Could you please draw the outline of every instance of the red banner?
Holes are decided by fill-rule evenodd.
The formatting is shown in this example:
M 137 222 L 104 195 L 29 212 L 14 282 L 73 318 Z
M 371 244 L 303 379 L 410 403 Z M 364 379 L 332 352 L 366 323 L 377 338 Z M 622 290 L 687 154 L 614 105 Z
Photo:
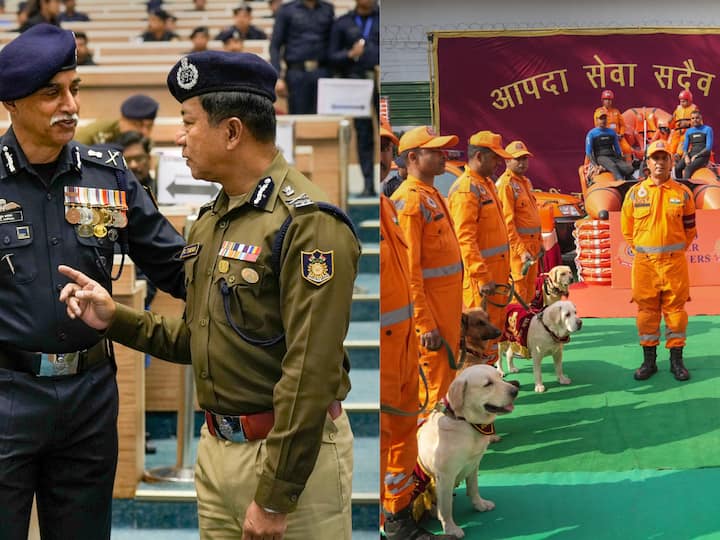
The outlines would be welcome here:
M 583 162 L 585 135 L 593 127 L 593 111 L 601 105 L 600 95 L 603 89 L 611 89 L 615 95 L 614 105 L 622 112 L 630 108 L 655 107 L 671 113 L 678 104 L 678 93 L 685 88 L 690 89 L 707 125 L 719 129 L 720 110 L 715 106 L 720 90 L 716 58 L 720 57 L 720 33 L 692 33 L 674 29 L 653 30 L 630 29 L 599 31 L 451 32 L 434 33 L 436 87 L 435 117 L 442 134 L 457 134 L 460 139 L 459 149 L 463 150 L 470 135 L 479 130 L 491 130 L 502 134 L 505 145 L 515 139 L 523 140 L 535 157 L 530 160 L 529 176 L 535 187 L 544 189 L 555 187 L 566 193 L 580 191 L 578 168 Z

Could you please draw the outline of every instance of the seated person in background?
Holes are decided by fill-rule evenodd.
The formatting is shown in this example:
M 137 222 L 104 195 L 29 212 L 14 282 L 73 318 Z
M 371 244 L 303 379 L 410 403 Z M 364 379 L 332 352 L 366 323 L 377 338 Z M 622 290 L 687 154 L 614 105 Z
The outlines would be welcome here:
M 168 13 L 168 17 L 165 25 L 168 32 L 173 36 L 172 40 L 179 40 L 180 38 L 176 31 L 177 27 L 177 21 L 178 21 L 177 17 L 170 13 Z
M 16 18 L 17 24 L 17 28 L 13 29 L 14 32 L 19 32 L 20 30 L 26 22 L 28 18 L 27 3 L 26 1 L 22 1 L 17 4 Z
M 617 132 L 607 126 L 608 122 L 608 114 L 601 108 L 595 112 L 595 127 L 587 133 L 585 143 L 585 150 L 587 158 L 594 167 L 597 174 L 606 170 L 612 173 L 616 180 L 633 180 L 633 166 L 623 159 Z
M 60 0 L 29 0 L 26 7 L 27 19 L 18 30 L 22 33 L 36 24 L 47 23 L 56 26 L 60 26 L 59 16 L 61 9 Z
M 192 43 L 192 49 L 187 53 L 200 52 L 204 51 L 208 49 L 209 35 L 209 30 L 207 26 L 199 26 L 195 27 L 190 35 L 190 40 Z
M 160 8 L 148 13 L 148 23 L 147 30 L 140 36 L 142 40 L 147 42 L 158 41 L 171 41 L 179 39 L 178 35 L 167 30 L 167 21 L 170 16 L 168 12 Z
M 90 21 L 90 17 L 85 13 L 76 11 L 76 0 L 63 0 L 64 10 L 59 16 L 60 23 L 65 22 L 79 21 L 82 22 Z
M 142 94 L 136 94 L 126 99 L 121 105 L 120 111 L 121 115 L 118 120 L 99 120 L 81 128 L 76 131 L 75 140 L 87 145 L 98 144 L 105 144 L 115 142 L 121 133 L 134 130 L 138 131 L 151 140 L 151 135 L 158 109 L 160 104 L 152 97 Z
M 624 120 L 620 110 L 613 105 L 614 99 L 614 93 L 610 90 L 604 90 L 601 94 L 601 98 L 602 106 L 595 110 L 594 116 L 604 109 L 608 116 L 607 127 L 614 130 L 617 133 L 621 150 L 621 155 L 624 157 L 632 155 L 632 148 L 625 136 L 626 128 Z
M 193 0 L 193 10 L 196 11 L 205 11 L 206 9 L 206 5 L 207 1 L 205 0 Z
M 713 131 L 711 127 L 703 124 L 702 113 L 697 109 L 690 115 L 690 123 L 691 127 L 686 131 L 681 149 L 681 153 L 676 154 L 675 177 L 678 179 L 689 179 L 695 171 L 708 165 L 713 147 Z
M 243 4 L 233 9 L 233 25 L 218 33 L 215 39 L 224 42 L 226 37 L 231 34 L 238 32 L 240 36 L 243 40 L 263 40 L 267 39 L 266 33 L 262 30 L 251 24 L 252 20 L 252 7 L 248 4 Z
M 652 143 L 657 140 L 662 140 L 669 143 L 670 135 L 670 129 L 668 120 L 660 119 L 657 123 L 657 129 L 650 142 Z
M 87 35 L 83 32 L 77 31 L 74 32 L 76 43 L 77 65 L 96 65 L 93 59 L 92 51 L 88 47 L 88 40 Z
M 244 41 L 240 33 L 236 30 L 228 34 L 224 34 L 222 39 L 223 45 L 223 50 L 230 52 L 242 52 L 244 48 Z
M 679 103 L 673 112 L 669 124 L 672 131 L 670 141 L 670 145 L 669 149 L 672 154 L 683 153 L 679 150 L 687 130 L 690 126 L 690 118 L 693 112 L 699 108 L 693 102 L 693 95 L 689 90 L 685 89 L 680 92 L 678 96 Z

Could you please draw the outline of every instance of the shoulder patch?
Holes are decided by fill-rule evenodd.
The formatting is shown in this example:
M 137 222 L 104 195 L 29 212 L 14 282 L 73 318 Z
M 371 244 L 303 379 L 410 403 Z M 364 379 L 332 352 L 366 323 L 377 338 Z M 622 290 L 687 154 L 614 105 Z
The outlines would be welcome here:
M 80 159 L 84 161 L 99 165 L 103 165 L 112 168 L 122 170 L 126 170 L 126 164 L 121 150 L 107 146 L 100 146 L 92 147 L 84 145 L 78 145 Z
M 334 277 L 333 251 L 321 251 L 316 249 L 309 252 L 305 251 L 301 251 L 301 269 L 302 277 L 314 285 L 319 286 L 330 281 Z
M 186 245 L 178 256 L 179 259 L 182 260 L 188 259 L 198 255 L 202 247 L 202 245 L 198 243 L 194 243 L 192 244 Z

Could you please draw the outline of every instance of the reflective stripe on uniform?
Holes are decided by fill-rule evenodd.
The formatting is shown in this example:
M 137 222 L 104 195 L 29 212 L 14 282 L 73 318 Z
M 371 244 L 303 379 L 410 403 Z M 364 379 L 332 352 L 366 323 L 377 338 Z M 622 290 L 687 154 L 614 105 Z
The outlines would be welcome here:
M 661 338 L 659 334 L 640 334 L 639 337 L 641 341 L 657 341 Z
M 394 495 L 402 492 L 414 484 L 415 479 L 413 475 L 408 476 L 402 472 L 397 474 L 387 473 L 384 480 L 386 491 Z M 404 480 L 406 481 L 401 485 L 397 485 Z
M 521 234 L 536 234 L 541 232 L 541 228 L 539 227 L 527 228 L 517 227 L 517 232 Z
M 666 330 L 666 332 L 665 336 L 666 340 L 673 339 L 685 339 L 686 337 L 686 333 L 684 332 L 674 332 Z
M 635 246 L 635 251 L 639 253 L 653 254 L 670 252 L 684 250 L 686 245 L 683 243 L 674 244 L 665 246 Z
M 495 255 L 509 251 L 509 245 L 507 243 L 494 247 L 481 250 L 481 254 L 483 258 L 487 258 L 491 256 Z
M 470 192 L 475 194 L 476 196 L 481 197 L 482 194 L 478 186 L 477 186 L 472 183 L 470 183 Z
M 382 327 L 393 325 L 411 318 L 413 313 L 413 304 L 411 303 L 400 308 L 381 314 L 380 322 Z
M 426 222 L 429 223 L 432 221 L 432 215 L 431 211 L 426 208 L 423 204 L 419 204 L 419 208 Z
M 462 262 L 440 267 L 424 269 L 422 273 L 424 279 L 431 278 L 440 277 L 452 275 L 458 273 L 462 272 Z

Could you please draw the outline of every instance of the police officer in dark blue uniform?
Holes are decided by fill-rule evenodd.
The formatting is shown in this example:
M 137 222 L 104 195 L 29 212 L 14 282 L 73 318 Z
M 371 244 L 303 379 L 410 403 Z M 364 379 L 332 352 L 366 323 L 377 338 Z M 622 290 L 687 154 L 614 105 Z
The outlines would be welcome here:
M 25 32 L 0 50 L 0 100 L 10 115 L 12 126 L 0 139 L 0 401 L 0 536 L 5 540 L 26 540 L 33 495 L 37 495 L 40 528 L 43 539 L 110 539 L 112 493 L 118 453 L 118 393 L 112 347 L 103 335 L 68 317 L 57 297 L 67 280 L 56 271 L 58 264 L 76 264 L 106 286 L 111 288 L 114 250 L 130 256 L 158 286 L 177 297 L 184 298 L 184 274 L 181 262 L 175 259 L 185 242 L 164 218 L 123 162 L 121 151 L 88 147 L 72 141 L 77 122 L 79 81 L 75 67 L 75 41 L 72 32 L 42 23 Z
M 271 63 L 279 73 L 283 73 L 281 59 L 285 61 L 286 69 L 284 79 L 279 79 L 277 89 L 279 95 L 287 92 L 289 114 L 315 114 L 317 110 L 317 87 L 319 78 L 329 77 L 328 54 L 330 33 L 334 19 L 334 10 L 333 5 L 323 0 L 294 0 L 280 6 L 276 14 L 270 45 Z
M 356 0 L 356 7 L 338 18 L 333 24 L 330 41 L 330 58 L 339 76 L 347 78 L 376 80 L 376 68 L 379 64 L 379 11 L 375 0 Z M 364 179 L 364 188 L 361 196 L 375 196 L 374 179 L 374 140 L 375 136 L 372 118 L 354 118 L 354 125 L 356 132 L 358 158 Z M 377 111 L 378 108 L 378 97 L 376 87 L 372 97 Z

